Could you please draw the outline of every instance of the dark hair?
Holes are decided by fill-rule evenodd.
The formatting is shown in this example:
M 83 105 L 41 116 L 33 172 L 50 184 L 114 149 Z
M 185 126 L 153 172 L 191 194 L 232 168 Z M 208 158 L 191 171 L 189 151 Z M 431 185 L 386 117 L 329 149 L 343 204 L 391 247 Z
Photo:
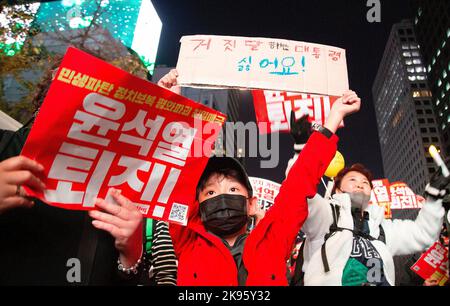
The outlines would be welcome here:
M 351 167 L 347 167 L 343 169 L 338 173 L 334 179 L 334 184 L 331 195 L 332 194 L 336 193 L 336 189 L 341 187 L 342 180 L 346 174 L 352 171 L 358 172 L 365 176 L 368 180 L 371 188 L 373 188 L 372 182 L 373 178 L 373 176 L 370 170 L 369 170 L 363 165 L 359 163 L 355 164 L 354 163 Z
M 248 190 L 246 179 L 242 174 L 242 173 L 238 171 L 235 169 L 228 168 L 224 168 L 222 169 L 218 169 L 213 171 L 205 172 L 202 175 L 199 180 L 199 182 L 196 189 L 196 198 L 198 201 L 199 194 L 205 189 L 206 185 L 206 183 L 211 176 L 215 174 L 216 174 L 221 177 L 227 178 L 231 178 L 236 180 L 246 188 L 249 195 L 250 197 L 252 194 L 252 190 Z

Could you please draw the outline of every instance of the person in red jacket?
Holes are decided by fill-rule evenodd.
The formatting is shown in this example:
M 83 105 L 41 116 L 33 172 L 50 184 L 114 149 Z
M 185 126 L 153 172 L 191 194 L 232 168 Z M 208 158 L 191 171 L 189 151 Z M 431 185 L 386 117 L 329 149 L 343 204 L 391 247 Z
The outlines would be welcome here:
M 214 157 L 210 159 L 199 181 L 197 188 L 197 200 L 191 212 L 187 226 L 171 224 L 170 230 L 178 260 L 178 285 L 199 286 L 227 286 L 248 285 L 253 286 L 288 285 L 286 262 L 289 258 L 293 243 L 308 214 L 307 199 L 314 197 L 317 185 L 336 152 L 338 137 L 334 134 L 343 118 L 348 115 L 359 110 L 361 101 L 353 91 L 348 91 L 334 103 L 324 127 L 316 126 L 317 131 L 312 134 L 286 179 L 282 184 L 274 204 L 255 228 L 248 235 L 246 231 L 248 217 L 255 212 L 256 200 L 252 195 L 252 189 L 245 171 L 237 161 L 228 157 Z M 177 84 L 177 71 L 172 70 L 157 83 L 180 94 Z

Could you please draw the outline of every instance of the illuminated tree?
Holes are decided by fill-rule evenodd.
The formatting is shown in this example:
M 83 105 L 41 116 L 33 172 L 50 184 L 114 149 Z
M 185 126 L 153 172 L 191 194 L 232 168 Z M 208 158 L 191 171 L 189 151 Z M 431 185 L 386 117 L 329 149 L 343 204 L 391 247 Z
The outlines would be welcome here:
M 35 87 L 41 76 L 31 78 L 25 72 L 35 71 L 38 76 L 46 72 L 54 61 L 59 57 L 58 53 L 64 53 L 67 46 L 71 45 L 109 62 L 135 75 L 146 78 L 147 72 L 138 55 L 112 36 L 107 29 L 103 27 L 100 20 L 106 9 L 103 1 L 92 0 L 88 3 L 96 7 L 91 17 L 85 18 L 76 11 L 70 10 L 70 21 L 80 23 L 79 27 L 61 30 L 57 20 L 41 29 L 35 21 L 35 11 L 31 5 L 27 4 L 21 6 L 7 7 L 4 0 L 0 0 L 2 4 L 0 8 L 4 18 L 0 20 L 0 43 L 0 109 L 22 123 L 26 122 L 36 110 L 36 106 L 31 103 L 36 96 Z M 25 94 L 19 101 L 8 103 L 5 96 L 4 85 L 5 80 L 11 80 L 12 77 Z M 47 90 L 39 87 L 37 90 Z

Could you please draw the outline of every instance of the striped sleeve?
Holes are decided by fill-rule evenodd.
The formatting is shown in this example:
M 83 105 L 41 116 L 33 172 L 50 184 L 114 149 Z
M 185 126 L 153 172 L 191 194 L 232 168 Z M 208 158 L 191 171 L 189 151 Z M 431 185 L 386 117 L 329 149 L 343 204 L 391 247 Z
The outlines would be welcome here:
M 152 248 L 153 264 L 153 268 L 156 285 L 171 285 L 176 286 L 177 282 L 177 260 L 174 249 L 171 237 L 169 233 L 169 227 L 167 223 L 162 221 L 156 221 L 153 241 Z

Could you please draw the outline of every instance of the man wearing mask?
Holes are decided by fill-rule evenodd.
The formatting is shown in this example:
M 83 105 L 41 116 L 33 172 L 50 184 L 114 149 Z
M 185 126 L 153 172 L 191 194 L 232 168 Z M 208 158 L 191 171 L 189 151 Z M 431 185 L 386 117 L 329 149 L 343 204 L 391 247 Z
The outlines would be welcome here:
M 282 184 L 274 204 L 265 216 L 248 235 L 246 231 L 248 218 L 255 213 L 256 198 L 252 196 L 252 189 L 245 171 L 237 161 L 228 157 L 221 158 L 215 157 L 210 159 L 197 185 L 197 198 L 191 210 L 187 227 L 171 224 L 170 229 L 175 251 L 179 260 L 178 269 L 178 285 L 200 286 L 275 285 L 288 285 L 286 263 L 290 255 L 294 241 L 308 214 L 308 209 L 306 199 L 314 197 L 319 181 L 336 152 L 338 137 L 334 134 L 344 117 L 359 110 L 361 101 L 353 91 L 348 91 L 334 103 L 324 127 L 318 126 L 293 166 L 288 177 Z M 157 84 L 179 93 L 177 85 L 177 72 L 173 69 Z
M 302 229 L 307 236 L 303 251 L 303 264 L 301 268 L 304 285 L 327 285 L 360 286 L 364 285 L 379 286 L 395 286 L 395 273 L 393 255 L 407 255 L 426 250 L 438 239 L 443 220 L 444 212 L 442 205 L 442 199 L 445 194 L 445 187 L 449 184 L 450 179 L 443 176 L 441 171 L 436 172 L 425 189 L 426 201 L 415 221 L 409 220 L 389 220 L 384 218 L 384 208 L 374 205 L 368 205 L 372 188 L 372 174 L 362 164 L 356 164 L 348 168 L 345 168 L 336 176 L 331 201 L 325 200 L 317 194 L 309 203 L 309 215 Z

